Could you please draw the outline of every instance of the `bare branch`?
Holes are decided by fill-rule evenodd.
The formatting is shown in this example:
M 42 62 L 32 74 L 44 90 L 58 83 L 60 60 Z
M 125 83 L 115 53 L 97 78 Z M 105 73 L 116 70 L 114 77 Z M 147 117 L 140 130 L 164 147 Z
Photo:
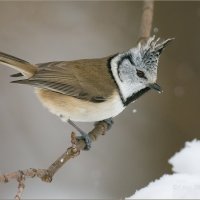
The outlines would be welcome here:
M 151 30 L 152 26 L 153 18 L 154 5 L 154 1 L 152 0 L 145 0 L 143 5 L 143 9 L 142 13 L 140 29 L 139 36 L 139 41 L 144 42 L 150 37 Z
M 5 183 L 6 183 L 12 180 L 17 180 L 19 183 L 19 189 L 17 194 L 20 198 L 22 192 L 24 188 L 24 184 L 25 178 L 32 178 L 37 177 L 46 182 L 51 182 L 54 175 L 66 162 L 80 154 L 80 151 L 84 149 L 86 144 L 84 140 L 77 140 L 75 135 L 73 132 L 71 135 L 72 142 L 72 146 L 67 149 L 57 160 L 48 167 L 48 169 L 36 169 L 32 168 L 18 171 L 0 175 L 0 182 Z M 107 131 L 109 129 L 109 125 L 104 121 L 101 121 L 95 124 L 95 128 L 89 133 L 89 135 L 92 141 L 95 141 L 100 135 L 104 135 Z
M 25 187 L 25 182 L 24 184 L 25 180 L 25 177 L 23 172 L 22 171 L 18 171 L 18 179 L 17 177 L 18 185 L 18 189 L 17 193 L 15 197 L 15 200 L 20 200 Z

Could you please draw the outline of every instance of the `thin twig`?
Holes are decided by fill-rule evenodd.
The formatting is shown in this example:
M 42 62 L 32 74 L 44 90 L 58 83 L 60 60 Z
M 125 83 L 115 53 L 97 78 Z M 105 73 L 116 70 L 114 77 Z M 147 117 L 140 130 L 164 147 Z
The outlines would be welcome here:
M 141 19 L 140 29 L 139 36 L 139 41 L 141 42 L 145 42 L 150 36 L 152 27 L 153 17 L 154 5 L 154 1 L 152 0 L 145 0 L 143 4 L 143 9 Z
M 15 197 L 15 200 L 20 200 L 25 187 L 25 178 L 32 178 L 37 177 L 46 182 L 51 182 L 55 174 L 66 162 L 80 154 L 80 151 L 84 149 L 86 145 L 84 141 L 85 140 L 77 140 L 75 135 L 73 132 L 71 135 L 71 140 L 72 146 L 66 149 L 66 151 L 54 162 L 46 169 L 38 169 L 32 168 L 18 171 L 4 174 L 0 176 L 0 182 L 2 183 L 6 183 L 12 180 L 17 180 L 18 182 L 18 189 L 17 193 Z M 152 25 L 153 15 L 154 2 L 145 0 L 144 3 L 141 20 L 140 32 L 139 39 L 140 42 L 145 42 L 146 40 L 150 35 Z M 104 121 L 99 121 L 101 122 L 96 123 L 94 128 L 89 134 L 90 137 L 92 141 L 95 141 L 100 135 L 104 135 L 110 127 L 109 124 Z
M 18 171 L 0 175 L 0 182 L 5 183 L 6 183 L 12 180 L 16 180 L 19 182 L 19 186 L 20 194 L 18 190 L 17 196 L 20 197 L 22 192 L 24 188 L 24 183 L 25 177 L 28 178 L 32 178 L 37 177 L 46 182 L 51 182 L 54 175 L 66 162 L 80 154 L 80 151 L 84 149 L 86 144 L 84 140 L 76 140 L 76 136 L 73 132 L 71 135 L 72 142 L 72 146 L 67 149 L 61 156 L 46 169 L 37 169 L 33 168 L 22 170 Z M 105 121 L 101 121 L 95 124 L 95 128 L 89 133 L 89 135 L 92 141 L 93 141 L 97 140 L 98 136 L 103 135 L 105 134 L 110 127 L 109 126 Z M 22 177 L 23 174 L 23 179 Z
M 20 200 L 25 187 L 25 176 L 23 172 L 22 171 L 18 171 L 18 179 L 17 177 L 18 185 L 18 189 L 17 193 L 15 197 L 15 200 Z

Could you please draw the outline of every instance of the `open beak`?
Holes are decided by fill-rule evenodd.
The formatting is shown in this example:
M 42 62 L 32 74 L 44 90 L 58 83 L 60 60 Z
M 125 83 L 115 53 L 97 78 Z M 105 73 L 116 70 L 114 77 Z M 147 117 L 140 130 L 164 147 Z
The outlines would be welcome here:
M 150 84 L 149 87 L 150 88 L 155 90 L 160 93 L 162 92 L 162 90 L 160 86 L 156 83 L 152 83 L 154 84 Z

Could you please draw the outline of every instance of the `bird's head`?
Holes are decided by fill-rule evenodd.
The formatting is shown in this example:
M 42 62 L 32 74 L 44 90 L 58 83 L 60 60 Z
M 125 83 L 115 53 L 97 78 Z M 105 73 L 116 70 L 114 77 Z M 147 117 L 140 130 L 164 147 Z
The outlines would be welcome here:
M 155 36 L 148 38 L 146 43 L 142 44 L 140 43 L 135 47 L 126 52 L 119 54 L 113 59 L 111 63 L 113 67 L 113 71 L 119 87 L 122 93 L 124 93 L 124 98 L 128 98 L 132 94 L 136 93 L 145 88 L 150 88 L 161 92 L 161 87 L 156 83 L 157 77 L 157 71 L 159 58 L 163 50 L 167 45 L 173 38 L 168 39 L 161 42 L 159 42 L 159 38 L 155 40 Z
M 161 92 L 161 90 L 160 86 L 156 83 L 157 77 L 157 71 L 159 58 L 163 50 L 167 45 L 168 43 L 174 39 L 175 38 L 171 38 L 163 41 L 159 43 L 159 37 L 156 41 L 154 36 L 153 36 L 143 45 L 142 46 L 140 42 L 136 48 L 134 48 L 130 49 L 128 53 L 130 53 L 132 60 L 133 68 L 135 68 L 134 73 L 134 75 L 135 81 L 145 85 L 160 92 Z

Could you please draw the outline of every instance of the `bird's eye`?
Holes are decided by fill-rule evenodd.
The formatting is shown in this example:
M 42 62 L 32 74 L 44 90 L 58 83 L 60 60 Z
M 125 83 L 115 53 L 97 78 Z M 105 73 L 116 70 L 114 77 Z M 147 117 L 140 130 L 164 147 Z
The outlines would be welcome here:
M 137 76 L 141 78 L 145 78 L 146 80 L 146 77 L 143 71 L 139 70 L 137 70 Z

